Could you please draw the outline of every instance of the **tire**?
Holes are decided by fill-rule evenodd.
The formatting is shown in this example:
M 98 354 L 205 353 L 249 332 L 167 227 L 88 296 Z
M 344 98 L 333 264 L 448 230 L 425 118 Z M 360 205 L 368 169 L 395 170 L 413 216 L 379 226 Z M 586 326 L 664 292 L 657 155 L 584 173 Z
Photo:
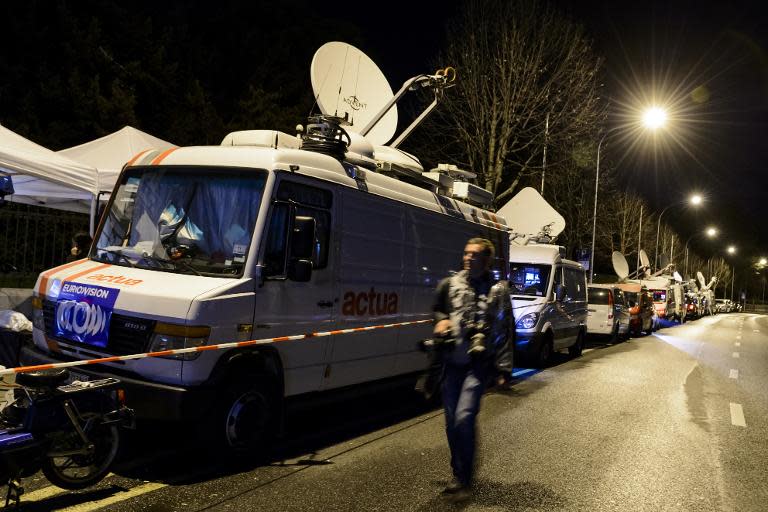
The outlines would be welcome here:
M 540 369 L 546 367 L 546 366 L 551 358 L 553 351 L 553 344 L 551 335 L 547 335 L 544 339 L 539 348 L 534 358 L 533 363 L 534 367 Z
M 584 332 L 580 329 L 577 337 L 576 342 L 568 348 L 568 352 L 570 357 L 575 358 L 581 356 L 583 351 L 584 341 Z
M 615 344 L 621 341 L 619 333 L 619 326 L 618 322 L 616 322 L 610 335 L 609 340 L 610 344 Z
M 264 455 L 277 430 L 276 405 L 277 402 L 275 388 L 271 380 L 263 378 L 239 378 L 231 380 L 224 385 L 210 427 L 217 440 L 216 445 L 229 455 Z
M 100 423 L 97 413 L 84 414 L 85 423 L 84 430 L 88 438 L 94 446 L 93 452 L 89 454 L 57 456 L 55 453 L 80 448 L 83 442 L 74 430 L 64 433 L 53 441 L 41 469 L 46 478 L 53 484 L 64 489 L 73 490 L 81 489 L 94 485 L 103 479 L 109 471 L 118 453 L 120 444 L 120 433 L 117 425 Z

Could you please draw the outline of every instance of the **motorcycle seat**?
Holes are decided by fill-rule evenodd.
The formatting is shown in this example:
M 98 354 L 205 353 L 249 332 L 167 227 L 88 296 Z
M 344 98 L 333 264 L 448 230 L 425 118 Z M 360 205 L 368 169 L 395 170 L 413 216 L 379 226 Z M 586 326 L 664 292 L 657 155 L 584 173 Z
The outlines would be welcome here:
M 58 369 L 38 371 L 25 373 L 19 373 L 16 377 L 16 383 L 22 386 L 30 388 L 50 388 L 55 387 L 65 382 L 69 376 L 69 370 L 62 368 Z

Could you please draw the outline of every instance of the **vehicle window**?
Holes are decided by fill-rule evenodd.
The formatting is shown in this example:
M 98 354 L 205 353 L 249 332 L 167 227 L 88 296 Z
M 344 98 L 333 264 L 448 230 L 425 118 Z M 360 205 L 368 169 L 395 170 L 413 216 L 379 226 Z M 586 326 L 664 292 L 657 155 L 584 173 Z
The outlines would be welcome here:
M 551 269 L 551 265 L 535 264 L 526 264 L 512 263 L 510 274 L 510 291 L 514 295 L 544 296 L 546 293 Z
M 312 257 L 313 269 L 318 270 L 327 267 L 330 238 L 332 193 L 327 190 L 289 181 L 282 181 L 279 186 L 275 201 L 273 205 L 266 237 L 266 247 L 264 255 L 264 277 L 284 276 L 286 273 L 288 241 L 292 227 L 292 221 L 295 216 L 308 216 L 314 218 L 316 227 L 315 240 Z
M 567 299 L 572 300 L 587 300 L 586 287 L 584 274 L 581 270 L 565 267 L 564 272 L 566 295 Z
M 635 292 L 624 292 L 625 302 L 628 307 L 635 307 L 637 304 L 637 293 Z
M 609 299 L 609 295 L 610 291 L 606 289 L 600 288 L 588 288 L 588 300 L 589 304 L 600 305 L 607 305 L 610 303 Z
M 233 277 L 242 274 L 251 242 L 252 233 L 261 204 L 267 173 L 261 170 L 196 167 L 168 167 L 156 166 L 151 168 L 138 167 L 127 170 L 119 184 L 102 229 L 97 235 L 97 243 L 93 254 L 96 259 L 117 265 L 127 265 L 161 271 Z
M 614 295 L 614 303 L 617 304 L 624 305 L 625 303 L 625 298 L 624 293 L 622 290 L 618 289 L 614 289 L 613 291 Z

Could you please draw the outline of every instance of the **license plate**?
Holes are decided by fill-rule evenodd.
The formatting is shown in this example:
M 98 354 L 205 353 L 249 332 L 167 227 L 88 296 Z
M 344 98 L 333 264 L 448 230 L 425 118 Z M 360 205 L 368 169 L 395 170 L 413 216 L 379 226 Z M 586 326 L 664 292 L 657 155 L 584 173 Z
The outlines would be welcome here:
M 82 373 L 76 372 L 70 370 L 69 376 L 64 384 L 70 384 L 76 381 L 86 382 L 92 379 L 90 376 Z

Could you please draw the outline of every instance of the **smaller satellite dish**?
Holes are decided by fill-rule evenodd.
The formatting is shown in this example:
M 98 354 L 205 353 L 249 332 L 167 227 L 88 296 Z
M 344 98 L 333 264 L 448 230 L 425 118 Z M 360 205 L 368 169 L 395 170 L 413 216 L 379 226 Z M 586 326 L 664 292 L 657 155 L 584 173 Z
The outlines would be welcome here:
M 641 249 L 639 252 L 639 256 L 640 262 L 642 267 L 649 267 L 650 265 L 649 259 L 645 250 Z
M 659 258 L 660 268 L 666 268 L 670 263 L 670 259 L 666 254 L 662 254 Z
M 673 273 L 673 277 L 676 282 L 681 283 L 683 280 L 681 275 L 676 271 Z
M 620 280 L 624 280 L 629 274 L 629 267 L 625 257 L 623 254 L 615 250 L 612 254 L 612 261 L 614 270 Z
M 704 276 L 700 271 L 698 272 L 697 273 L 697 279 L 701 286 L 701 288 L 706 288 L 706 281 Z
M 394 96 L 391 88 L 383 73 L 370 58 L 354 46 L 340 42 L 329 42 L 320 47 L 316 52 L 312 60 L 310 72 L 312 86 L 318 106 L 323 114 L 346 118 L 354 131 L 361 131 L 383 108 Z M 366 135 L 373 145 L 383 145 L 390 141 L 396 131 L 398 118 L 396 106 L 393 106 Z

